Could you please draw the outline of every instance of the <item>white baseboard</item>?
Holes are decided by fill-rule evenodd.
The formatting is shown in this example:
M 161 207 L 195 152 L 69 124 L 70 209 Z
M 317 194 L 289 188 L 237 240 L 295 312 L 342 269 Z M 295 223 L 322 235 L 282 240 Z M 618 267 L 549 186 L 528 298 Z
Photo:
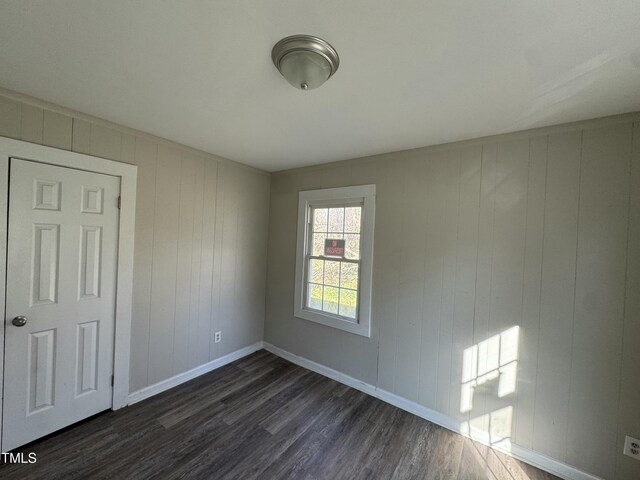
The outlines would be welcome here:
M 243 348 L 211 361 L 207 363 L 175 376 L 129 394 L 128 399 L 128 406 L 158 394 L 197 377 L 214 370 L 257 351 L 263 348 L 263 342 L 258 342 L 254 344 Z
M 479 435 L 471 435 L 462 429 L 461 423 L 446 415 L 392 393 L 356 379 L 340 372 L 300 356 L 291 353 L 264 341 L 263 348 L 280 357 L 308 369 L 361 391 L 397 407 L 464 436 L 468 437 L 536 467 L 567 480 L 602 480 L 601 478 L 580 470 L 557 460 L 527 448 L 511 443 L 507 449 L 496 445 L 491 445 Z

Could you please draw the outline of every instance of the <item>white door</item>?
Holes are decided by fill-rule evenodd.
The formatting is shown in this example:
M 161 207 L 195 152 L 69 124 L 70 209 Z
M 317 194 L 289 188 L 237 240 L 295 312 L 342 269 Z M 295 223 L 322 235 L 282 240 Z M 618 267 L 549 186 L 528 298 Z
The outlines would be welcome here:
M 6 313 L 6 326 L 3 419 L 3 450 L 7 451 L 111 407 L 113 363 L 116 274 L 120 178 L 11 158 L 10 177 Z

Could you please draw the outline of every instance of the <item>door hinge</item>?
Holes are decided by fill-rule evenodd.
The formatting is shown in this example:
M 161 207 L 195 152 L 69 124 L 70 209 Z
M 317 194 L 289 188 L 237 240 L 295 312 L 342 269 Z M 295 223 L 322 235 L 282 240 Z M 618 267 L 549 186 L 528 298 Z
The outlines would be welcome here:
M 120 209 L 121 209 L 121 196 L 118 196 L 117 203 L 117 208 Z
M 114 375 L 111 375 L 111 386 L 114 386 Z

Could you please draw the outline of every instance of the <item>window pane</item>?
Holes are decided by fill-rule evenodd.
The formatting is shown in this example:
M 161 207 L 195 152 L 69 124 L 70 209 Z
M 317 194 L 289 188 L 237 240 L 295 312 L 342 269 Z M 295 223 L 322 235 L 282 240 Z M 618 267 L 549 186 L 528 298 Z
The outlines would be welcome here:
M 345 257 L 351 259 L 360 259 L 360 234 L 345 234 L 344 236 L 346 241 L 345 250 Z
M 324 287 L 324 294 L 322 310 L 328 313 L 338 314 L 338 295 L 339 289 L 334 287 Z
M 323 255 L 324 251 L 324 241 L 326 237 L 326 234 L 313 234 L 313 242 L 311 255 L 315 256 L 319 256 Z
M 360 233 L 361 223 L 361 207 L 347 207 L 345 210 L 345 232 L 356 233 Z
M 329 228 L 329 232 L 336 232 L 343 233 L 344 212 L 345 208 L 330 208 L 328 218 Z
M 341 266 L 340 287 L 358 290 L 358 264 L 343 262 Z
M 314 209 L 313 218 L 314 232 L 326 232 L 327 230 L 328 209 L 324 208 L 325 209 Z
M 311 282 L 321 284 L 323 283 L 324 263 L 322 260 L 313 260 L 313 258 L 310 262 L 310 273 L 309 277 Z
M 340 292 L 339 315 L 355 319 L 357 310 L 357 291 L 341 289 Z
M 309 307 L 318 310 L 322 310 L 322 297 L 323 287 L 320 285 L 309 284 L 308 288 L 307 305 Z
M 325 261 L 324 283 L 326 285 L 339 286 L 340 262 L 336 261 Z

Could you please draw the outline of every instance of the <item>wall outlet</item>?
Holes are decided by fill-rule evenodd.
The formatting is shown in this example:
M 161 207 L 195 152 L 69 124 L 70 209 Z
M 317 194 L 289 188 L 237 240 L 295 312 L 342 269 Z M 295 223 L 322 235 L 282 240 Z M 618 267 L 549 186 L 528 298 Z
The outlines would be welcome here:
M 221 342 L 221 331 L 218 331 L 214 333 L 214 342 L 217 343 Z
M 640 460 L 640 440 L 633 438 L 629 436 L 626 436 L 625 439 L 624 451 L 622 452 L 626 455 L 636 459 L 636 460 Z

